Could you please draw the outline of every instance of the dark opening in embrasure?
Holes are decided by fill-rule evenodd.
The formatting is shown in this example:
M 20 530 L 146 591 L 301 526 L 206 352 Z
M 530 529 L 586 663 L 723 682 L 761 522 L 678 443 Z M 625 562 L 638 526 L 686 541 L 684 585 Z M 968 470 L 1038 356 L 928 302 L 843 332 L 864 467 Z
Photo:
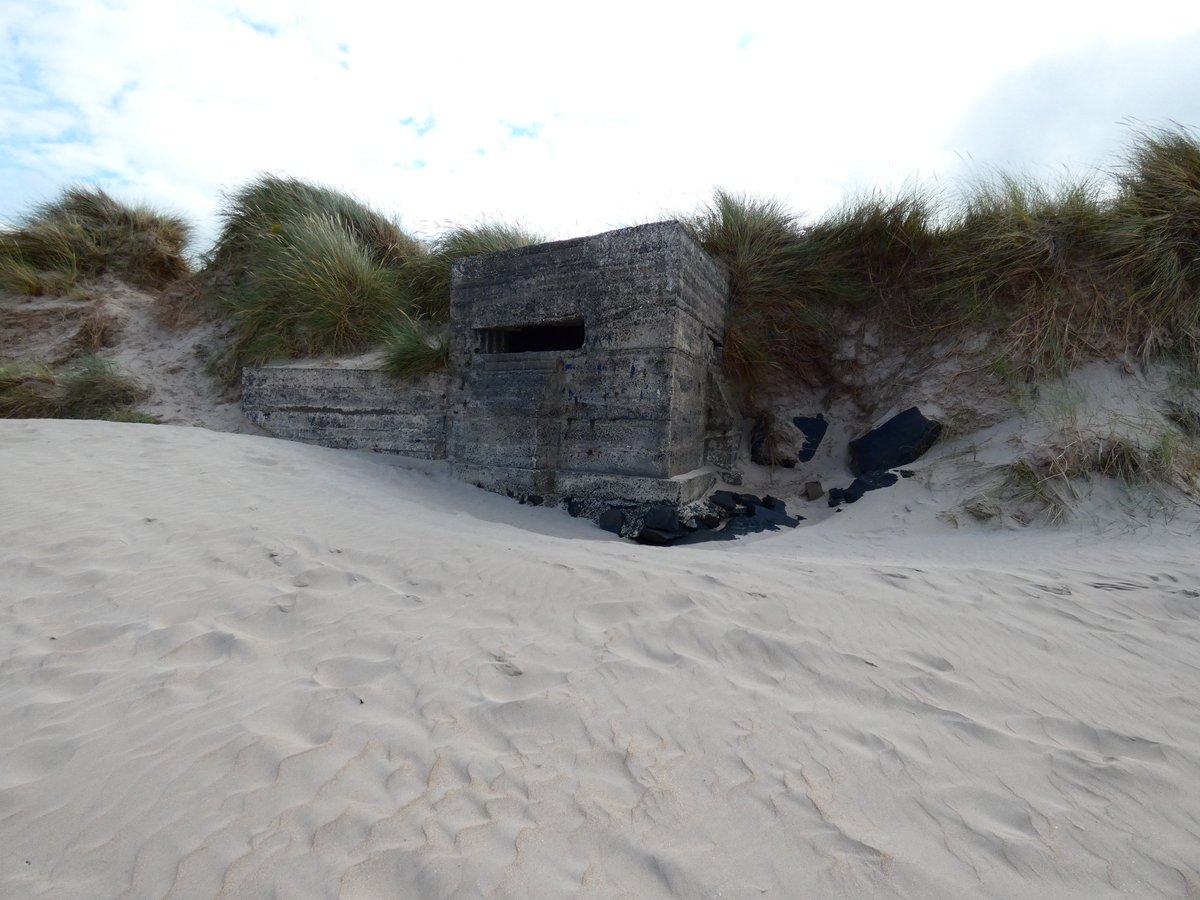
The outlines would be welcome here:
M 582 347 L 585 339 L 584 323 L 580 320 L 560 323 L 508 327 L 477 329 L 479 351 L 483 353 L 518 353 L 574 350 Z

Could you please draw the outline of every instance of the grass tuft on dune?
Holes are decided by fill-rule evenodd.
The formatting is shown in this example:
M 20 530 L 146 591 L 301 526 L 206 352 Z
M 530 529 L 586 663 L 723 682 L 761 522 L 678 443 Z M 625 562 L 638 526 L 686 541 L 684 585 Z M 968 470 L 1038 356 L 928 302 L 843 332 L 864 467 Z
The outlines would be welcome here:
M 1083 360 L 1101 357 L 1175 355 L 1194 365 L 1200 363 L 1200 139 L 1184 127 L 1137 133 L 1112 181 L 1081 178 L 1048 185 L 1026 177 L 1001 172 L 974 182 L 957 198 L 911 187 L 892 197 L 876 193 L 849 202 L 807 225 L 781 201 L 716 191 L 713 200 L 687 221 L 695 235 L 731 269 L 734 302 L 725 349 L 726 368 L 753 393 L 784 375 L 811 381 L 827 379 L 836 367 L 832 349 L 853 319 L 871 319 L 902 340 L 976 330 L 998 337 L 998 366 L 1025 380 L 1059 374 Z
M 152 423 L 158 420 L 137 412 L 136 404 L 145 397 L 145 391 L 136 381 L 121 373 L 109 362 L 94 356 L 85 356 L 77 359 L 68 366 L 56 371 L 44 366 L 0 366 L 0 418 L 43 418 L 98 419 L 114 421 Z
M 506 223 L 485 223 L 472 227 L 454 227 L 430 248 L 402 230 L 396 222 L 335 188 L 264 173 L 229 196 L 221 215 L 223 227 L 200 280 L 204 291 L 219 313 L 232 321 L 231 339 L 215 368 L 227 381 L 235 381 L 242 366 L 260 364 L 277 358 L 360 351 L 384 343 L 391 370 L 412 373 L 444 365 L 444 353 L 428 353 L 425 343 L 411 336 L 432 333 L 449 318 L 451 266 L 458 257 L 534 244 L 541 238 Z
M 31 296 L 58 293 L 72 286 L 78 279 L 112 273 L 139 287 L 156 290 L 191 274 L 184 252 L 192 229 L 183 219 L 148 207 L 125 205 L 97 187 L 74 186 L 66 188 L 58 198 L 35 207 L 13 228 L 0 232 L 0 288 Z

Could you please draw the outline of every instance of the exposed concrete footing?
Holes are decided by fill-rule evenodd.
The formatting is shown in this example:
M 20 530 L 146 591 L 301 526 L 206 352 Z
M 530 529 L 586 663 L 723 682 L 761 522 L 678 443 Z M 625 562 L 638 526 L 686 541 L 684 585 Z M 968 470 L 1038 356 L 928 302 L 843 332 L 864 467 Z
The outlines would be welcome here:
M 697 501 L 706 495 L 717 481 L 717 471 L 711 467 L 699 469 L 670 478 L 656 478 L 580 472 L 455 465 L 453 471 L 456 477 L 490 491 L 551 504 L 573 500 L 588 506 L 641 506 L 663 504 L 681 506 Z

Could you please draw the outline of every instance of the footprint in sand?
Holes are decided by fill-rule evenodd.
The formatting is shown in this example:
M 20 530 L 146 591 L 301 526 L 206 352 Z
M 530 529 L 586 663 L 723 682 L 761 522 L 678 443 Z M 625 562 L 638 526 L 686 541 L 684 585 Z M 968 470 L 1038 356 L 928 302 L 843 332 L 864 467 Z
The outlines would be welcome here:
M 477 681 L 480 691 L 487 700 L 496 703 L 505 703 L 533 698 L 565 682 L 566 678 L 564 673 L 544 670 L 540 671 L 529 671 L 516 663 L 510 654 L 501 652 L 492 654 L 489 663 L 480 667 L 477 676 Z

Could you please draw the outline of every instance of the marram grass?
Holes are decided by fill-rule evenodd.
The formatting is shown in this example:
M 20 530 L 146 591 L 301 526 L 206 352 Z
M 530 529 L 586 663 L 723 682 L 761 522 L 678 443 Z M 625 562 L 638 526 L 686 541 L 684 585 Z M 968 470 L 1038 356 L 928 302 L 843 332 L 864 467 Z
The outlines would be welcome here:
M 383 215 L 337 190 L 296 179 L 263 174 L 230 196 L 221 215 L 223 227 L 202 280 L 205 292 L 233 324 L 228 346 L 216 368 L 229 381 L 236 380 L 242 366 L 263 363 L 273 358 L 352 352 L 385 343 L 391 372 L 409 374 L 444 365 L 445 348 L 432 352 L 424 339 L 438 333 L 438 324 L 448 321 L 452 263 L 459 257 L 514 248 L 538 242 L 541 237 L 500 221 L 452 228 L 431 247 L 424 246 Z
M 235 382 L 243 366 L 261 364 L 274 358 L 352 352 L 373 346 L 380 332 L 411 315 L 411 292 L 403 274 L 406 260 L 426 254 L 420 244 L 383 215 L 337 190 L 291 178 L 263 174 L 230 196 L 221 215 L 223 227 L 201 280 L 203 291 L 232 326 L 227 347 L 215 362 L 218 375 Z
M 145 397 L 145 391 L 136 381 L 118 372 L 112 364 L 95 356 L 79 357 L 67 368 L 54 371 L 45 366 L 37 367 L 0 366 L 0 418 L 46 418 L 101 419 L 126 422 L 157 422 L 153 418 L 137 412 L 136 404 Z
M 383 368 L 386 373 L 397 378 L 408 378 L 445 368 L 448 360 L 449 344 L 448 326 L 444 324 L 424 325 L 412 319 L 394 324 L 384 335 L 384 361 Z
M 0 288 L 33 296 L 64 291 L 80 277 L 94 277 L 110 272 L 138 287 L 156 289 L 191 275 L 184 251 L 192 229 L 183 219 L 143 206 L 130 206 L 116 200 L 101 189 L 79 186 L 66 188 L 57 199 L 35 207 L 13 228 L 0 232 Z
M 733 304 L 724 341 L 725 366 L 749 394 L 786 380 L 828 381 L 837 374 L 836 344 L 854 323 L 870 320 L 904 341 L 974 330 L 997 337 L 997 368 L 1024 379 L 1055 373 L 1089 357 L 1170 353 L 1200 366 L 1200 142 L 1192 131 L 1179 127 L 1137 132 L 1111 179 L 1066 179 L 1052 184 L 1002 173 L 979 179 L 958 193 L 910 187 L 892 195 L 873 191 L 809 222 L 778 201 L 717 190 L 711 202 L 683 220 L 708 250 L 725 262 L 731 273 Z M 219 368 L 233 381 L 241 367 L 281 356 L 352 352 L 387 342 L 392 359 L 411 351 L 413 368 L 439 364 L 424 342 L 448 319 L 452 267 L 456 258 L 535 244 L 541 236 L 500 220 L 451 229 L 427 246 L 390 219 L 341 191 L 293 178 L 262 174 L 231 194 L 221 213 L 222 231 L 197 284 L 232 328 Z M 189 229 L 183 221 L 140 207 L 126 207 L 96 189 L 71 188 L 0 235 L 0 289 L 32 295 L 62 291 L 78 279 L 111 270 L 144 285 L 160 285 L 188 274 L 181 251 Z
M 1114 179 L 1068 179 L 1049 184 L 1002 173 L 969 184 L 959 197 L 911 188 L 891 197 L 876 193 L 850 201 L 812 223 L 804 223 L 779 201 L 717 191 L 712 202 L 686 221 L 705 247 L 730 267 L 734 300 L 724 348 L 726 368 L 752 392 L 786 377 L 827 382 L 838 368 L 833 354 L 849 320 L 869 318 L 905 339 L 971 329 L 996 335 L 1000 366 L 1024 379 L 1059 373 L 1084 359 L 1116 355 L 1149 357 L 1166 351 L 1200 366 L 1200 139 L 1183 127 L 1138 133 Z
M 453 226 L 435 242 L 427 255 L 410 257 L 406 262 L 404 274 L 412 291 L 414 314 L 419 318 L 434 322 L 447 321 L 449 317 L 453 263 L 459 258 L 520 248 L 542 242 L 543 236 L 518 225 L 496 220 L 485 221 L 469 226 Z

